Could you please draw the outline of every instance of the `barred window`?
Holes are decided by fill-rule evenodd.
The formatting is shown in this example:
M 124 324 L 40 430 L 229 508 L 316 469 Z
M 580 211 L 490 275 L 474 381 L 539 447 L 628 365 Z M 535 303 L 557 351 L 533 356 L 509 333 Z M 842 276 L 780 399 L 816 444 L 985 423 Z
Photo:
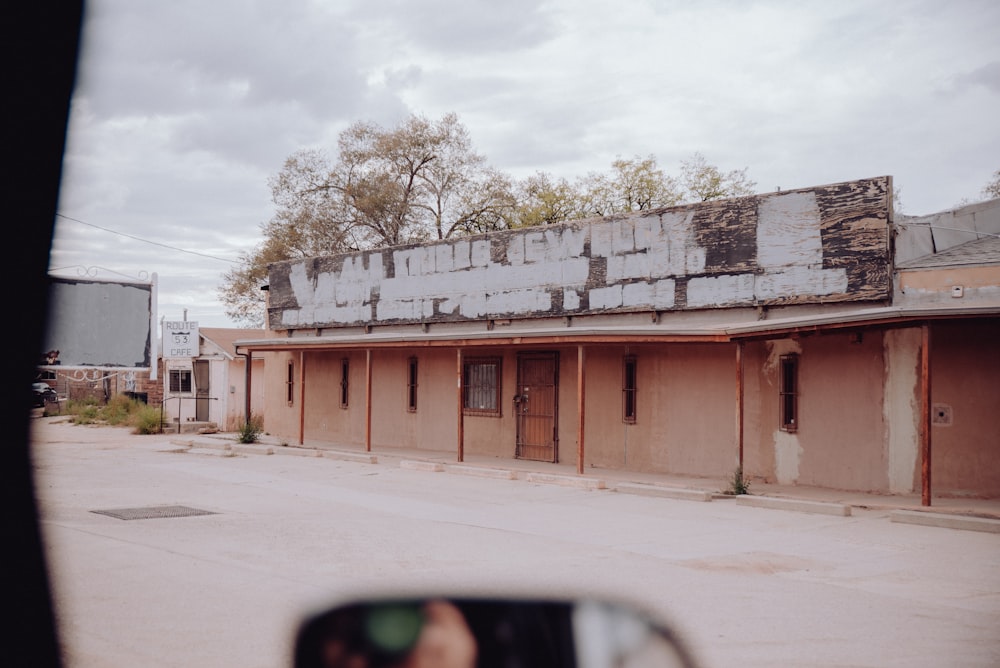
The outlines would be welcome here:
M 288 406 L 292 406 L 294 398 L 294 362 L 290 360 L 287 363 L 286 388 L 286 401 Z
M 341 362 L 340 401 L 340 408 L 347 408 L 349 404 L 349 359 L 343 358 Z
M 464 414 L 469 415 L 500 416 L 501 374 L 501 358 L 468 359 L 463 365 L 463 402 Z
M 623 421 L 633 425 L 636 421 L 637 382 L 637 364 L 635 355 L 629 355 L 624 358 L 623 365 L 622 393 L 623 395 Z
M 798 354 L 781 355 L 780 362 L 780 429 L 789 432 L 797 432 L 798 424 L 798 359 Z
M 410 412 L 416 412 L 417 408 L 417 397 L 418 361 L 416 357 L 411 357 L 408 361 L 407 388 L 407 410 Z

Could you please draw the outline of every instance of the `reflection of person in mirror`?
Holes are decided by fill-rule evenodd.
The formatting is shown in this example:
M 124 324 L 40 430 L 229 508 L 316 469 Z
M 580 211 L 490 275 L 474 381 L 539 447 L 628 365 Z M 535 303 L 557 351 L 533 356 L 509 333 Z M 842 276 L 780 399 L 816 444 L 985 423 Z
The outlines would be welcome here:
M 421 606 L 419 631 L 412 643 L 400 654 L 394 650 L 386 654 L 386 648 L 379 648 L 380 643 L 372 638 L 359 642 L 356 635 L 359 630 L 357 613 L 333 620 L 322 649 L 322 665 L 329 668 L 475 668 L 477 655 L 477 643 L 461 610 L 453 603 L 443 600 L 429 600 Z
M 476 640 L 471 632 L 461 611 L 452 603 L 441 600 L 427 602 L 424 608 L 425 622 L 416 644 L 407 657 L 398 665 L 402 668 L 471 668 L 475 665 L 477 650 Z

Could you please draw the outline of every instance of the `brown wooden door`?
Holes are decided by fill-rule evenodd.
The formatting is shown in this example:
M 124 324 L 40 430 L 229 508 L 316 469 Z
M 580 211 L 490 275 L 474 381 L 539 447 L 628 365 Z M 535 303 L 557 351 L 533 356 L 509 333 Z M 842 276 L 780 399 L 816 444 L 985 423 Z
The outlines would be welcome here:
M 194 360 L 193 368 L 196 397 L 196 411 L 195 420 L 201 422 L 205 422 L 209 420 L 210 383 L 210 373 L 209 362 L 206 360 Z
M 518 354 L 517 381 L 514 397 L 514 410 L 516 417 L 516 449 L 515 454 L 516 458 L 553 462 L 558 462 L 558 441 L 557 426 L 558 404 L 558 352 Z

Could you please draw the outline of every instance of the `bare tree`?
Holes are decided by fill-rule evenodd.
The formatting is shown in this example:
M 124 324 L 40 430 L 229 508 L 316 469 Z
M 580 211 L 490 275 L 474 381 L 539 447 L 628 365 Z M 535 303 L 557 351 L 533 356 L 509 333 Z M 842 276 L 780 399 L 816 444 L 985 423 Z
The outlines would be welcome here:
M 681 178 L 667 176 L 652 156 L 613 160 L 609 173 L 592 173 L 573 183 L 540 172 L 518 183 L 486 164 L 485 158 L 475 151 L 468 132 L 453 112 L 436 121 L 415 115 L 388 129 L 369 122 L 356 122 L 339 135 L 335 160 L 318 150 L 303 150 L 290 155 L 269 184 L 277 212 L 261 229 L 263 242 L 240 258 L 239 265 L 225 274 L 219 293 L 229 316 L 238 322 L 257 325 L 264 322 L 260 287 L 267 279 L 267 264 L 284 260 L 334 254 L 576 219 L 641 211 L 683 203 L 751 194 L 754 185 L 744 169 L 723 173 L 699 154 L 681 163 Z
M 981 194 L 984 199 L 1000 198 L 1000 170 L 997 170 L 993 175 L 990 181 L 982 189 Z
M 292 154 L 269 183 L 277 210 L 272 219 L 260 227 L 265 241 L 241 258 L 239 267 L 225 274 L 220 292 L 229 316 L 241 322 L 262 322 L 258 287 L 266 275 L 268 262 L 404 244 L 505 228 L 513 219 L 516 201 L 509 178 L 485 165 L 485 159 L 473 149 L 469 134 L 454 113 L 435 121 L 413 115 L 394 128 L 386 129 L 372 123 L 358 122 L 339 135 L 337 160 L 331 161 L 322 151 L 306 150 Z

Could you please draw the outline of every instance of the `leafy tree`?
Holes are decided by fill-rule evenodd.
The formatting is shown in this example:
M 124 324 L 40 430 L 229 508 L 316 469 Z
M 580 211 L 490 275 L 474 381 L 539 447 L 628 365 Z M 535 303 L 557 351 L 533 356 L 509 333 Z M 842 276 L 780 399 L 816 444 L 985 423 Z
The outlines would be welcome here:
M 637 156 L 630 160 L 619 158 L 612 162 L 610 174 L 591 173 L 583 179 L 579 187 L 583 201 L 583 209 L 590 215 L 604 216 L 675 205 L 682 199 L 676 181 L 667 175 L 658 167 L 655 157 L 651 155 L 645 158 Z
M 228 316 L 240 322 L 257 324 L 263 321 L 259 287 L 266 279 L 268 262 L 398 245 L 504 228 L 513 220 L 516 201 L 510 179 L 485 165 L 485 159 L 474 151 L 468 133 L 455 114 L 446 114 L 439 122 L 413 115 L 395 128 L 385 129 L 373 123 L 358 122 L 339 135 L 337 160 L 331 161 L 322 151 L 299 151 L 288 158 L 279 173 L 268 182 L 277 211 L 272 219 L 261 226 L 264 242 L 241 257 L 238 266 L 224 275 L 220 293 Z
M 609 173 L 592 173 L 572 183 L 541 172 L 519 182 L 486 165 L 485 159 L 474 150 L 469 134 L 454 113 L 435 121 L 414 115 L 389 130 L 369 122 L 358 122 L 340 133 L 335 161 L 319 150 L 302 150 L 291 155 L 269 183 L 276 211 L 271 220 L 261 225 L 263 242 L 240 257 L 239 265 L 225 274 L 219 293 L 229 316 L 240 323 L 258 325 L 263 322 L 263 301 L 259 288 L 267 279 L 267 264 L 279 261 L 377 248 L 511 228 L 550 224 L 586 217 L 620 214 L 697 201 L 752 194 L 753 185 L 745 169 L 723 173 L 698 153 L 682 163 L 680 179 L 666 175 L 652 156 L 613 160 Z
M 702 153 L 696 153 L 689 159 L 681 162 L 681 173 L 680 184 L 682 188 L 682 201 L 687 202 L 702 202 L 719 199 L 753 195 L 756 184 L 747 174 L 748 168 L 723 173 L 717 167 L 708 164 Z
M 547 173 L 539 172 L 523 180 L 519 185 L 516 215 L 516 222 L 511 226 L 520 227 L 552 224 L 587 216 L 584 210 L 583 199 L 578 189 L 572 185 L 564 178 L 556 179 Z

